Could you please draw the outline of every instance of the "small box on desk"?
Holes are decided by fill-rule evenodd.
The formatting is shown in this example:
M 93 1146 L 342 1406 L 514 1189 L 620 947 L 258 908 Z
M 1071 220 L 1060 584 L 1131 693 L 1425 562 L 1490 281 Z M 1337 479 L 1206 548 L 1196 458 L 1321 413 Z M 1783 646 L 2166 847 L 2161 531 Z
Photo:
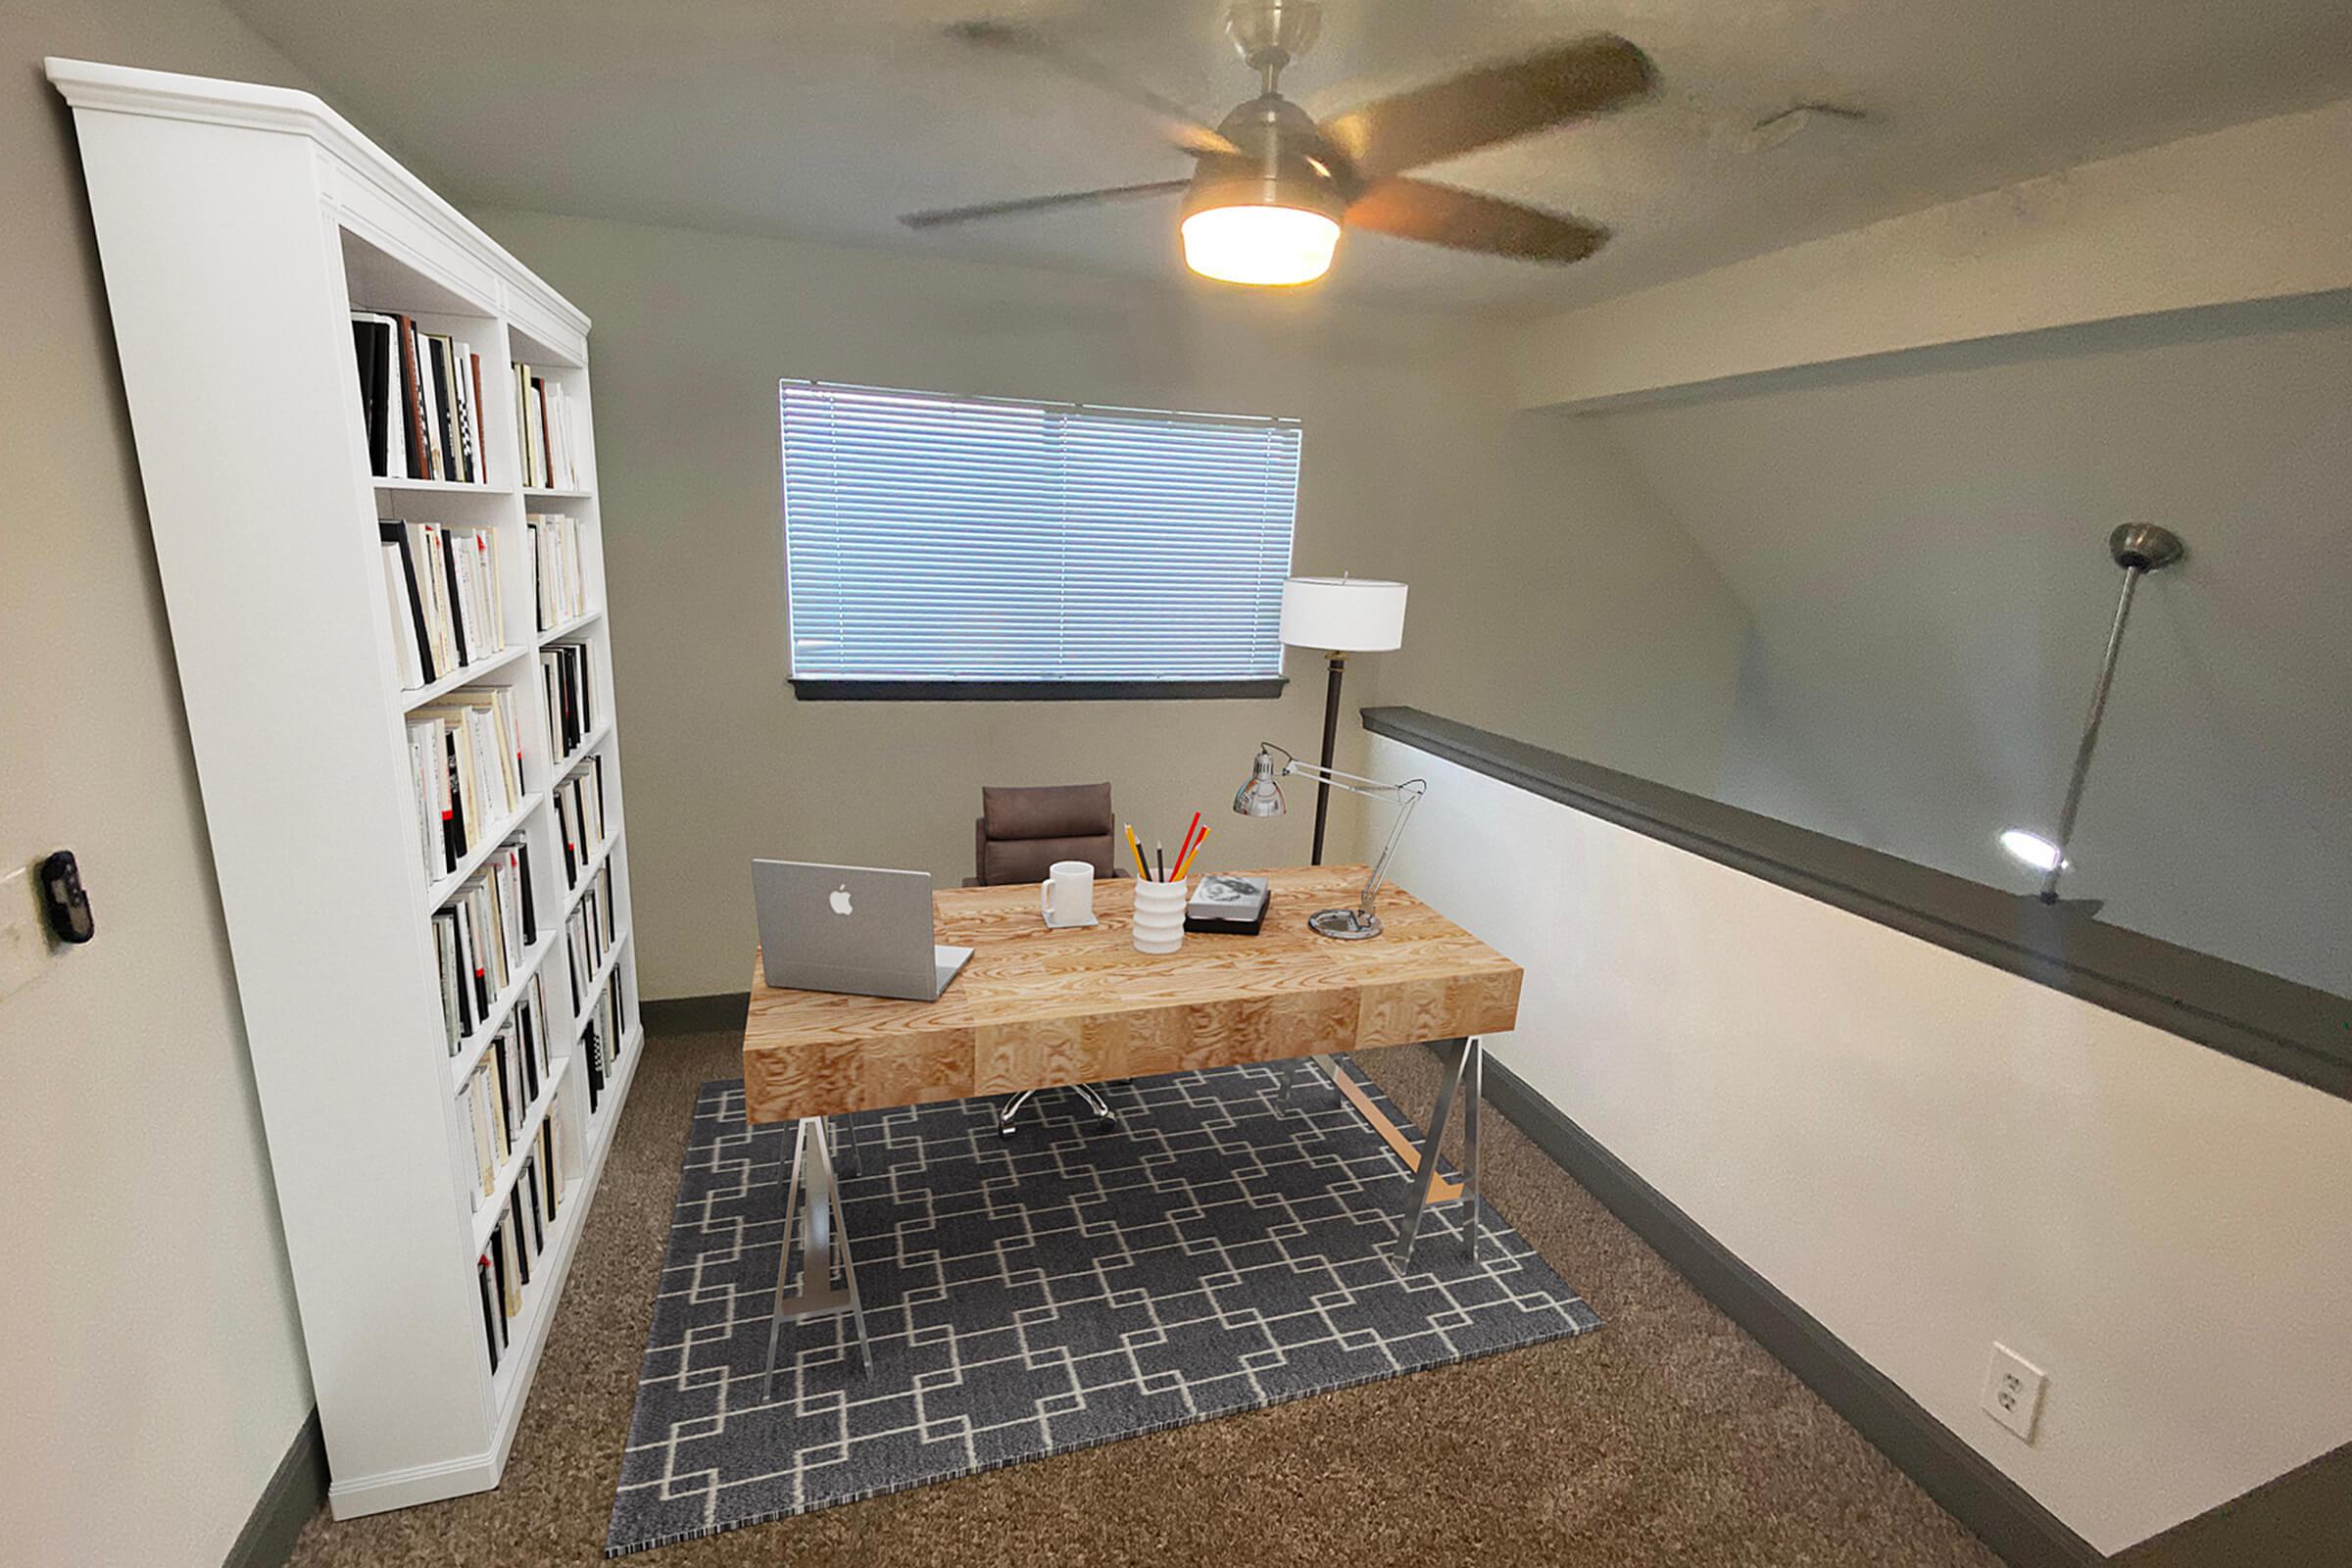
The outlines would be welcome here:
M 1269 883 L 1264 877 L 1220 875 L 1204 877 L 1187 904 L 1185 930 L 1192 933 L 1255 935 L 1260 932 L 1270 902 Z

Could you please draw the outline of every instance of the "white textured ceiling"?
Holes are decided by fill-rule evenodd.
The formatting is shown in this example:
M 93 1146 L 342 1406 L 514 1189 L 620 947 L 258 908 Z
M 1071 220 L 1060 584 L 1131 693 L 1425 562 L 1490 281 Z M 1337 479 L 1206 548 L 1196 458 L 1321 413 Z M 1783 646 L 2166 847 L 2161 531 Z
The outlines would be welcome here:
M 461 204 L 530 209 L 1148 275 L 1176 273 L 1174 203 L 1124 204 L 915 235 L 894 221 L 903 211 L 1185 174 L 1190 166 L 1118 104 L 1021 62 L 981 57 L 942 36 L 942 24 L 977 14 L 1023 16 L 1214 122 L 1253 85 L 1218 32 L 1224 0 L 229 0 L 234 9 L 324 83 L 339 109 L 421 164 Z M 1486 61 L 1596 29 L 1619 31 L 1650 52 L 1663 83 L 1649 103 L 1422 171 L 1429 176 L 1607 222 L 1616 238 L 1594 259 L 1568 270 L 1468 256 L 1373 235 L 1350 236 L 1331 285 L 1348 296 L 1515 313 L 1567 307 L 2114 152 L 2352 94 L 2352 5 L 2334 0 L 1328 0 L 1323 39 L 1284 87 L 1318 116 Z M 1745 150 L 1753 122 L 1805 99 L 1866 109 L 1864 124 L 1819 120 L 1777 150 Z

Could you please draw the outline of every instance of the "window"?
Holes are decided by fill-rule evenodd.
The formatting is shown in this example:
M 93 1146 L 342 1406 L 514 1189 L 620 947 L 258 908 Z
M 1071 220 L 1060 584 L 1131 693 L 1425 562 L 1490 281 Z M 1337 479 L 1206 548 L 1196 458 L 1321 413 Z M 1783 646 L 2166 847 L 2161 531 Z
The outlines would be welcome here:
M 787 379 L 780 390 L 792 680 L 802 697 L 1275 696 L 1281 679 L 1279 598 L 1290 564 L 1301 434 L 1298 420 L 976 399 Z

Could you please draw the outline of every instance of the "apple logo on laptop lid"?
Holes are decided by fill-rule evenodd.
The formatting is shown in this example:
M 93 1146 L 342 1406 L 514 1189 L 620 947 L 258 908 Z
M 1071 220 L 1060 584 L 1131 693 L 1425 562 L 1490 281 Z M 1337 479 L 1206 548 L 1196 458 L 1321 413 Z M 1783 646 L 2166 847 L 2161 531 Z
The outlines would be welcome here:
M 852 897 L 845 883 L 829 895 L 829 903 L 833 912 L 839 915 L 848 916 L 854 913 Z

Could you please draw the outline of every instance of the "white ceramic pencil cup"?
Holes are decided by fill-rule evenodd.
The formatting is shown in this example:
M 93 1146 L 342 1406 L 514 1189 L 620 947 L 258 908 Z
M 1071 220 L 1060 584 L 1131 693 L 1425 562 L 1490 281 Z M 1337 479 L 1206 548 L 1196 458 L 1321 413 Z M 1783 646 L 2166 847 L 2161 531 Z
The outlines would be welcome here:
M 1184 935 L 1184 920 L 1189 898 L 1188 883 L 1138 881 L 1134 886 L 1133 939 L 1136 950 L 1150 954 L 1173 954 L 1180 949 Z

